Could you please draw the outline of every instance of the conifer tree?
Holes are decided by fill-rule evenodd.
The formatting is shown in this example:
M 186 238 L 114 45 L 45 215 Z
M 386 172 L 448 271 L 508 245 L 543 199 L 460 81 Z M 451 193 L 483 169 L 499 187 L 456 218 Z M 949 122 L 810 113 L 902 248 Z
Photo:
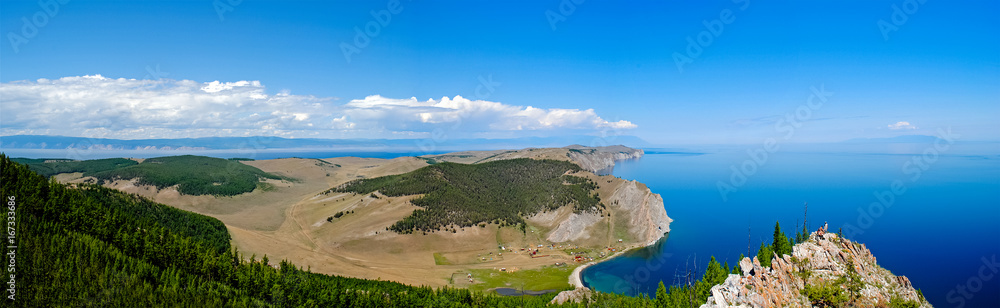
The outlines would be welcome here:
M 725 281 L 727 274 L 727 272 L 717 260 L 712 256 L 702 280 L 710 287 L 721 283 Z
M 773 238 L 772 246 L 773 252 L 779 256 L 787 254 L 791 254 L 791 246 L 788 239 L 782 231 L 781 231 L 779 222 L 776 222 Z
M 771 246 L 762 243 L 757 255 L 758 260 L 762 267 L 770 267 L 772 257 L 774 253 L 773 252 Z
M 656 293 L 655 302 L 657 308 L 664 308 L 669 307 L 668 304 L 669 304 L 666 289 L 662 281 L 660 281 Z

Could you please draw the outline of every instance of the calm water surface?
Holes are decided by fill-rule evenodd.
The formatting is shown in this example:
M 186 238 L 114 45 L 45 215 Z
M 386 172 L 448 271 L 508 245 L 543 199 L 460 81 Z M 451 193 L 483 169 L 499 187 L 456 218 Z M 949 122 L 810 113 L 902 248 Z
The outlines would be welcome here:
M 882 266 L 897 275 L 906 275 L 916 288 L 920 288 L 932 304 L 939 307 L 958 307 L 956 286 L 983 281 L 981 289 L 966 301 L 965 307 L 1000 307 L 1000 272 L 987 279 L 977 278 L 986 260 L 1000 259 L 1000 155 L 942 155 L 915 179 L 913 166 L 904 170 L 904 164 L 916 156 L 903 154 L 774 153 L 736 192 L 729 193 L 725 202 L 717 187 L 719 181 L 729 182 L 734 164 L 737 168 L 749 157 L 743 151 L 722 151 L 700 155 L 680 153 L 649 154 L 638 160 L 620 162 L 612 173 L 621 178 L 638 180 L 663 197 L 668 215 L 673 219 L 669 236 L 655 245 L 591 267 L 582 272 L 585 284 L 604 292 L 654 295 L 658 282 L 676 285 L 687 268 L 703 269 L 712 256 L 733 266 L 741 254 L 747 254 L 749 228 L 750 255 L 755 255 L 762 241 L 770 242 L 775 222 L 779 221 L 787 234 L 794 235 L 795 226 L 803 223 L 803 203 L 808 202 L 808 219 L 811 232 L 827 221 L 833 231 L 843 226 L 849 238 L 867 245 Z M 900 180 L 907 188 L 879 216 L 867 210 L 870 204 L 878 201 L 876 193 L 890 190 L 890 183 Z M 847 232 L 849 225 L 857 228 L 853 235 Z

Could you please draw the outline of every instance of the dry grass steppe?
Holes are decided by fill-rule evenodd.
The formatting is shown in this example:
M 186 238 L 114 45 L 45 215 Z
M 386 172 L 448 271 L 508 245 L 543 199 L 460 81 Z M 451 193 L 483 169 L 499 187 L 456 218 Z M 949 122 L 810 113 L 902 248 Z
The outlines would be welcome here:
M 246 255 L 267 256 L 271 261 L 285 259 L 315 272 L 371 279 L 391 280 L 413 285 L 443 286 L 448 285 L 487 289 L 488 285 L 469 284 L 467 280 L 455 282 L 455 273 L 498 273 L 489 281 L 503 281 L 503 275 L 519 275 L 513 271 L 536 271 L 541 275 L 557 275 L 548 279 L 562 282 L 544 284 L 570 288 L 566 275 L 581 263 L 574 262 L 569 250 L 590 252 L 585 256 L 599 258 L 610 253 L 608 246 L 619 250 L 644 244 L 628 232 L 627 220 L 614 210 L 605 211 L 596 222 L 575 227 L 584 234 L 568 242 L 554 243 L 549 240 L 549 233 L 567 222 L 573 211 L 568 207 L 532 216 L 524 232 L 514 227 L 501 227 L 491 224 L 430 233 L 398 234 L 385 229 L 418 208 L 408 201 L 419 196 L 389 197 L 380 194 L 322 193 L 330 188 L 351 180 L 410 172 L 434 162 L 476 163 L 501 159 L 524 158 L 569 160 L 568 149 L 527 149 L 516 151 L 480 151 L 388 159 L 345 157 L 322 159 L 293 158 L 242 162 L 267 172 L 295 179 L 291 181 L 268 180 L 252 192 L 230 197 L 180 195 L 175 188 L 157 189 L 137 184 L 133 181 L 117 181 L 106 186 L 149 197 L 161 203 L 218 218 L 226 224 L 232 236 L 233 245 Z M 600 176 L 582 170 L 574 175 L 590 178 L 598 183 L 600 196 L 610 196 L 627 181 L 611 176 Z M 88 181 L 79 174 L 63 174 L 55 177 L 64 183 Z M 566 263 L 561 270 L 548 269 L 557 263 Z M 347 212 L 341 218 L 331 218 L 337 212 Z M 539 249 L 535 258 L 529 255 L 530 249 Z

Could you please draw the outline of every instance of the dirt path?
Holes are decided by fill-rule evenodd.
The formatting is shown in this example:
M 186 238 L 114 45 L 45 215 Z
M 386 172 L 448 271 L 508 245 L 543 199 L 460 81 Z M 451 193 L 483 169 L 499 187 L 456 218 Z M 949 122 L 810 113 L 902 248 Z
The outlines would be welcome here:
M 306 233 L 306 227 L 301 221 L 297 210 L 302 203 L 311 200 L 314 195 L 322 193 L 323 189 L 314 193 L 304 197 L 298 202 L 290 206 L 289 210 L 291 218 L 296 225 L 299 234 L 309 242 L 311 248 L 315 251 L 317 247 L 316 241 L 312 237 L 307 231 Z

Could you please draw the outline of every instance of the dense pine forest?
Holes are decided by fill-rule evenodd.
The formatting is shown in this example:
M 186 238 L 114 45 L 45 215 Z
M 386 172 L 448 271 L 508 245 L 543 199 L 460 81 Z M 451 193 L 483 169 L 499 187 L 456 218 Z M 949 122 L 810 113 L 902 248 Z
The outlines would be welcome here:
M 28 165 L 32 170 L 44 176 L 48 177 L 62 173 L 74 173 L 79 172 L 86 176 L 91 176 L 99 172 L 122 168 L 138 164 L 138 162 L 134 160 L 123 158 L 118 158 L 98 159 L 81 161 L 52 159 L 41 159 L 13 158 L 14 161 L 20 163 Z
M 255 256 L 246 257 L 230 246 L 230 237 L 224 225 L 217 219 L 176 209 L 133 195 L 91 184 L 69 186 L 52 181 L 0 154 L 0 192 L 14 213 L 7 213 L 9 240 L 16 258 L 6 274 L 14 275 L 13 300 L 5 298 L 5 306 L 26 307 L 88 306 L 137 307 L 159 306 L 238 307 L 535 307 L 556 306 L 548 303 L 554 295 L 511 297 L 473 292 L 466 289 L 415 287 L 392 282 L 341 277 L 312 273 L 285 261 L 276 262 Z M 693 280 L 684 286 L 661 287 L 655 299 L 596 292 L 586 303 L 561 305 L 569 307 L 682 307 L 697 306 L 706 300 L 711 286 L 722 281 L 729 269 L 712 258 L 700 281 Z
M 85 176 L 95 177 L 102 183 L 108 181 L 138 179 L 138 184 L 155 186 L 159 189 L 177 185 L 179 193 L 191 195 L 203 195 L 232 196 L 252 191 L 258 187 L 261 179 L 291 180 L 280 176 L 264 172 L 257 168 L 238 162 L 245 159 L 222 159 L 202 156 L 185 155 L 145 159 L 141 164 L 132 159 L 115 158 L 79 161 L 17 158 L 13 161 L 26 164 L 34 171 L 46 177 L 61 173 L 81 172 Z
M 523 159 L 502 160 L 476 164 L 438 163 L 404 174 L 354 180 L 329 191 L 367 194 L 378 191 L 387 196 L 398 196 L 420 194 L 426 194 L 411 201 L 415 205 L 423 207 L 389 228 L 394 231 L 404 233 L 419 231 L 431 232 L 450 226 L 466 227 L 484 223 L 490 223 L 514 225 L 524 223 L 523 216 L 572 204 L 576 212 L 601 210 L 600 198 L 594 191 L 597 185 L 588 179 L 564 174 L 581 170 L 578 165 L 566 161 Z

